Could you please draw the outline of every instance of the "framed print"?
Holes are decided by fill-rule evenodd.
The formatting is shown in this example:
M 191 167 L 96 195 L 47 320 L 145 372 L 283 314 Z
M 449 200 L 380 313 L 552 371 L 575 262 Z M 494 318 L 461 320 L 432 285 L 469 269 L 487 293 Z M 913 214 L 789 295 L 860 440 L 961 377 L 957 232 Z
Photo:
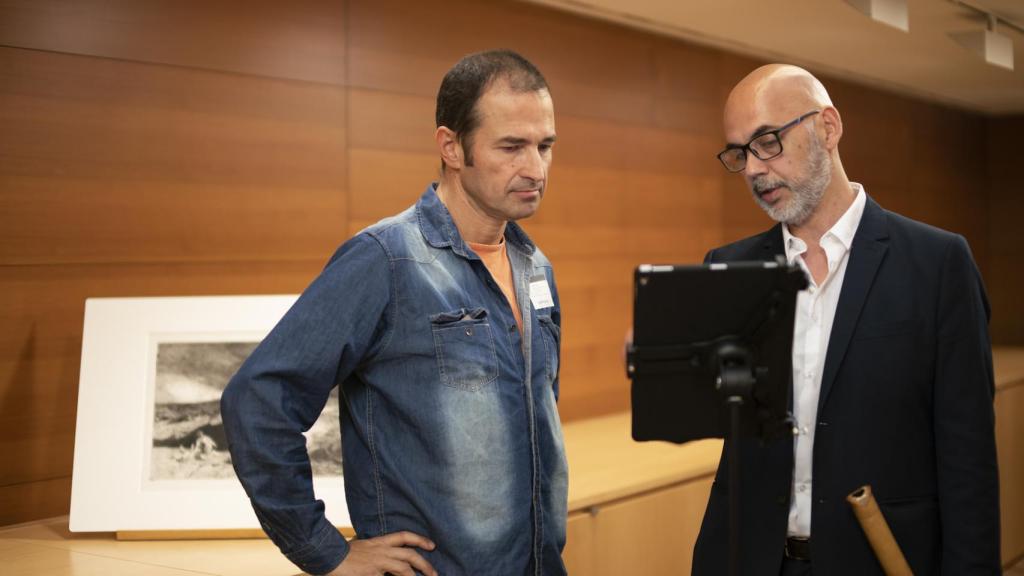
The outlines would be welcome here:
M 260 529 L 259 523 L 232 467 L 219 408 L 222 390 L 247 357 L 295 301 L 296 295 L 280 296 L 251 296 L 87 299 L 86 303 L 77 417 L 70 523 L 70 531 L 175 531 Z M 305 434 L 313 468 L 315 496 L 325 503 L 328 519 L 337 526 L 350 526 L 345 500 L 341 464 L 340 410 L 336 388 L 316 424 Z

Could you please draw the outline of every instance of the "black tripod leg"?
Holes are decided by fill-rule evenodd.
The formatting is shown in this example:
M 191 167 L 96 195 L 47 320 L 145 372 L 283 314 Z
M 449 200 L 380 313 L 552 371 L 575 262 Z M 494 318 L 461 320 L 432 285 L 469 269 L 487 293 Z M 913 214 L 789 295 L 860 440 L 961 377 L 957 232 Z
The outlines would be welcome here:
M 739 576 L 740 556 L 740 497 L 739 493 L 740 485 L 740 438 L 741 408 L 744 400 L 739 396 L 730 396 L 727 401 L 730 408 L 730 429 L 729 480 L 729 571 L 729 576 Z

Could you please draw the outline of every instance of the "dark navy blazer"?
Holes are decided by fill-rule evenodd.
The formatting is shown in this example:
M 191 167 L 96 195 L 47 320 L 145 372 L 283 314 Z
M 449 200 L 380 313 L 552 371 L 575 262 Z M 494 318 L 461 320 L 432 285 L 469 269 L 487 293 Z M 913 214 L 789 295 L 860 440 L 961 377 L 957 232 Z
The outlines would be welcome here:
M 830 576 L 883 574 L 881 568 L 844 497 L 864 484 L 870 484 L 896 539 L 915 574 L 998 574 L 1000 570 L 999 496 L 993 408 L 994 385 L 988 329 L 989 308 L 982 280 L 964 238 L 889 212 L 869 198 L 852 247 L 826 355 L 818 407 L 814 450 L 811 554 L 813 573 Z M 794 455 L 792 437 L 763 444 L 755 440 L 741 440 L 741 572 L 745 575 L 779 575 L 787 529 Z M 727 453 L 732 447 L 726 443 L 694 553 L 693 575 L 716 576 L 727 573 L 728 535 Z M 780 224 L 771 230 L 709 252 L 708 262 L 770 260 L 785 252 Z

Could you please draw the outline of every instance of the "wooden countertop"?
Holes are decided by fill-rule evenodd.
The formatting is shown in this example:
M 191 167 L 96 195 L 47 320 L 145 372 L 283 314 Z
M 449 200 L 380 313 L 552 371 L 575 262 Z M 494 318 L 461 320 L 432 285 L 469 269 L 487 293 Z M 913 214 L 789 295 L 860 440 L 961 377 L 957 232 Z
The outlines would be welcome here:
M 228 576 L 281 576 L 301 574 L 277 549 L 268 539 L 229 540 L 155 541 L 128 542 L 116 540 L 112 533 L 81 534 L 68 532 L 68 516 L 13 527 L 0 531 L 0 565 L 5 576 L 35 576 L 43 574 L 54 576 L 87 574 L 109 576 L 190 576 L 205 575 Z
M 630 412 L 567 423 L 563 429 L 570 473 L 569 502 L 570 513 L 640 493 L 712 475 L 717 467 L 722 445 L 722 440 L 702 440 L 680 445 L 663 442 L 633 442 L 630 431 Z

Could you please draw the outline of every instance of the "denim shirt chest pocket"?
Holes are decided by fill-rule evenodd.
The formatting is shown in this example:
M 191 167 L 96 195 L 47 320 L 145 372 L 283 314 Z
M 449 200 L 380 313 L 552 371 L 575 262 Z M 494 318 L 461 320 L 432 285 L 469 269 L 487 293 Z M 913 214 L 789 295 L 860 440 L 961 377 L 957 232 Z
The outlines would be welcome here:
M 555 378 L 558 373 L 560 330 L 559 326 L 553 320 L 550 315 L 542 314 L 538 314 L 537 319 L 541 328 L 540 332 L 544 343 L 545 356 L 547 369 L 547 384 L 553 385 Z
M 453 311 L 430 315 L 430 321 L 441 383 L 446 386 L 467 391 L 477 391 L 494 382 L 498 376 L 498 366 L 496 348 L 486 308 L 461 308 Z

